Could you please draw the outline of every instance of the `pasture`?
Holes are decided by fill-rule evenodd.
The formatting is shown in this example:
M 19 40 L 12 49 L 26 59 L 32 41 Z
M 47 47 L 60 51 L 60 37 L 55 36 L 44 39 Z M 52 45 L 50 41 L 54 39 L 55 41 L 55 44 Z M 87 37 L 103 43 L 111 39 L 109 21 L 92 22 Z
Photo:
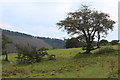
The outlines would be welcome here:
M 37 63 L 29 64 L 18 64 L 15 57 L 18 55 L 16 54 L 9 54 L 9 62 L 3 61 L 2 62 L 2 77 L 5 78 L 112 78 L 117 78 L 118 76 L 118 46 L 109 46 L 116 50 L 117 51 L 104 52 L 106 53 L 100 54 L 95 54 L 95 53 L 100 51 L 102 49 L 93 50 L 92 52 L 93 54 L 79 54 L 83 52 L 85 52 L 80 48 L 76 48 L 64 49 L 60 49 L 48 50 L 48 53 L 56 55 L 56 60 L 48 60 L 47 56 L 44 56 L 41 62 Z M 1 56 L 3 60 L 5 57 L 5 56 Z M 105 46 L 104 46 L 103 49 L 107 47 Z

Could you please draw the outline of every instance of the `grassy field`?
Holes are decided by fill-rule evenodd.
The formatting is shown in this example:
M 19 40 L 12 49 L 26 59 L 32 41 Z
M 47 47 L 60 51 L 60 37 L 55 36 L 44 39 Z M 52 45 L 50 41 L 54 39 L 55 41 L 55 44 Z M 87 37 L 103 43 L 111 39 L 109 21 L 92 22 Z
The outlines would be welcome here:
M 80 51 L 80 53 L 85 52 L 80 48 L 72 48 L 70 49 L 59 49 L 49 50 L 48 53 L 51 54 L 55 54 L 56 56 L 56 60 L 48 60 L 47 56 L 44 57 L 41 62 L 32 64 L 18 64 L 15 57 L 18 55 L 14 54 L 9 54 L 9 61 L 11 62 L 7 62 L 3 61 L 2 64 L 2 77 L 5 78 L 106 78 L 113 77 L 117 78 L 118 76 L 118 51 L 103 53 L 105 54 L 78 54 Z M 98 52 L 103 49 L 99 49 L 97 50 L 92 51 L 92 53 L 94 53 Z M 111 46 L 116 50 L 118 50 L 118 46 Z M 3 60 L 5 57 L 6 56 L 2 56 Z M 104 49 L 105 47 L 101 47 Z

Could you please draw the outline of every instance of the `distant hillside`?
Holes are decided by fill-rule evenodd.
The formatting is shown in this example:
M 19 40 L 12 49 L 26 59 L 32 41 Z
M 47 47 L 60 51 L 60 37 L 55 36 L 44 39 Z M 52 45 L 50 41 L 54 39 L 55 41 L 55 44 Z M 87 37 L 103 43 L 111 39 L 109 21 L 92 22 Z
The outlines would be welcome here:
M 49 44 L 50 45 L 55 48 L 64 48 L 65 46 L 64 47 L 65 42 L 64 41 L 60 39 L 51 38 L 47 37 L 49 38 L 41 37 L 37 37 L 37 38 L 42 40 Z
M 38 48 L 42 47 L 46 47 L 51 49 L 52 48 L 64 48 L 64 44 L 65 44 L 63 40 L 59 39 L 51 38 L 46 37 L 48 38 L 42 37 L 36 37 L 28 34 L 17 32 L 6 30 L 0 28 L 1 31 L 2 29 L 2 34 L 7 37 L 8 37 L 8 39 L 12 42 L 8 44 L 7 45 L 7 50 L 10 52 L 16 52 L 16 47 L 15 46 L 16 44 L 20 44 L 26 46 L 28 46 L 28 43 L 30 46 L 34 46 Z
M 51 46 L 42 40 L 38 39 L 33 36 L 27 34 L 16 32 L 11 31 L 7 30 L 3 30 L 2 28 L 2 34 L 7 37 L 8 37 L 8 38 L 12 43 L 7 44 L 7 50 L 10 52 L 16 52 L 16 47 L 15 46 L 16 44 L 20 44 L 26 46 L 28 46 L 28 44 L 31 46 L 37 47 L 38 48 L 43 47 L 52 48 L 52 46 Z

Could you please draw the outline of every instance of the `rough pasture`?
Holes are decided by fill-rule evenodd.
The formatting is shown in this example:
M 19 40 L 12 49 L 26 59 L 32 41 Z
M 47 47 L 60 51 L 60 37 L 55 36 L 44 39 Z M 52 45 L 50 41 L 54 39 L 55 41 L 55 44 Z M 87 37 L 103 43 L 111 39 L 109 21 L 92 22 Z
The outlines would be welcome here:
M 47 56 L 44 57 L 41 62 L 32 64 L 18 64 L 16 61 L 16 54 L 12 55 L 9 55 L 9 58 L 10 62 L 7 62 L 3 61 L 2 72 L 2 77 L 9 78 L 103 78 L 114 77 L 118 77 L 118 53 L 119 52 L 115 51 L 111 53 L 102 54 L 98 55 L 94 54 L 79 54 L 79 57 L 75 57 L 80 51 L 81 53 L 84 52 L 81 48 L 73 48 L 69 49 L 61 49 L 49 50 L 48 53 L 52 55 L 52 54 L 56 55 L 56 60 L 48 60 Z M 117 50 L 118 50 L 118 46 L 113 46 L 111 47 Z M 100 50 L 96 50 L 92 52 L 94 53 Z M 4 59 L 4 55 L 2 58 Z

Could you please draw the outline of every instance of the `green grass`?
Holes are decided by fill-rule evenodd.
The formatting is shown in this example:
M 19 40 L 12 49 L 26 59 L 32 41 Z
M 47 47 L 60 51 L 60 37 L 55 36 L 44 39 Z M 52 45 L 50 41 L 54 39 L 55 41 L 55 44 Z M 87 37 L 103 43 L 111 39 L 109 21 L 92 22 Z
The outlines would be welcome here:
M 59 49 L 49 50 L 48 53 L 51 54 L 55 54 L 56 56 L 56 60 L 47 60 L 49 59 L 45 56 L 41 62 L 32 64 L 18 64 L 15 57 L 18 55 L 14 54 L 9 54 L 9 61 L 11 62 L 7 62 L 3 61 L 3 65 L 2 67 L 3 69 L 2 74 L 3 72 L 3 77 L 8 78 L 103 78 L 114 77 L 118 77 L 118 56 L 117 52 L 113 52 L 111 53 L 98 55 L 94 54 L 80 54 L 78 55 L 79 52 L 85 52 L 80 48 L 72 48 L 70 49 Z M 113 46 L 111 47 L 117 50 L 118 48 L 117 46 Z M 99 49 L 97 50 L 91 51 L 94 53 L 97 51 L 99 51 Z M 5 57 L 6 56 L 1 57 L 4 59 Z M 79 55 L 76 57 L 74 56 Z M 103 46 L 102 48 L 104 48 Z

